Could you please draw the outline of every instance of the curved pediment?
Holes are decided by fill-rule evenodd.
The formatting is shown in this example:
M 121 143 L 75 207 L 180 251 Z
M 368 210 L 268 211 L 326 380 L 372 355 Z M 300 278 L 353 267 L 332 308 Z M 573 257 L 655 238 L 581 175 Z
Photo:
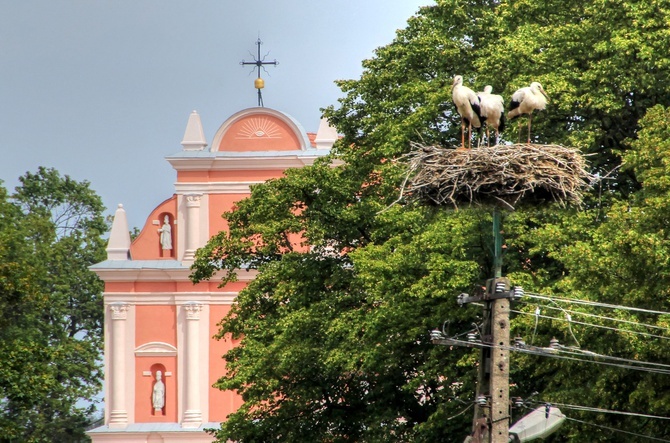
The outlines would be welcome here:
M 246 109 L 235 114 L 225 121 L 216 133 L 212 145 L 212 152 L 288 151 L 303 150 L 307 149 L 310 145 L 306 132 L 302 128 L 293 118 L 281 112 L 267 108 L 259 107 Z
M 154 357 L 159 356 L 177 356 L 177 348 L 167 343 L 163 342 L 149 342 L 139 346 L 135 350 L 135 356 L 150 356 Z

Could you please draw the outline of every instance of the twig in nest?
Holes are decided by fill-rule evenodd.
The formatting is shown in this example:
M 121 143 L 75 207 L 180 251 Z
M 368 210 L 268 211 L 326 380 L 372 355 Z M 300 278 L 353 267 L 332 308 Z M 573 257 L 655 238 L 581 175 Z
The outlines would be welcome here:
M 406 163 L 408 168 L 399 201 L 405 192 L 411 198 L 425 200 L 433 204 L 453 206 L 473 203 L 488 204 L 501 204 L 510 209 L 522 199 L 550 199 L 562 204 L 581 204 L 583 192 L 591 186 L 595 176 L 586 171 L 586 161 L 579 150 L 555 145 L 515 144 L 465 150 L 448 149 L 414 143 L 412 151 L 400 158 L 400 162 Z

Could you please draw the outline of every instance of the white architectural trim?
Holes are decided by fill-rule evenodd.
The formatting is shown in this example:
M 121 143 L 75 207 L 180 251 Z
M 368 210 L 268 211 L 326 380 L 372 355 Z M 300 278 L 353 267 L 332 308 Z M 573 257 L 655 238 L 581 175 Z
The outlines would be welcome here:
M 216 182 L 212 183 L 188 182 L 179 182 L 175 184 L 175 192 L 179 195 L 194 193 L 211 194 L 249 194 L 251 185 L 263 183 L 266 181 L 231 182 Z
M 314 150 L 307 154 L 296 154 L 264 156 L 247 154 L 245 157 L 222 156 L 212 157 L 190 157 L 186 156 L 174 157 L 166 157 L 166 159 L 176 171 L 199 171 L 252 170 L 275 170 L 293 168 L 299 168 L 313 164 L 315 160 L 327 154 L 329 151 L 320 151 Z
M 149 342 L 139 346 L 135 350 L 135 356 L 140 357 L 171 357 L 177 355 L 177 348 L 167 343 L 163 342 Z
M 111 361 L 112 365 L 111 392 L 109 406 L 110 411 L 109 426 L 116 428 L 122 428 L 127 426 L 128 422 L 128 402 L 126 385 L 126 381 L 127 341 L 126 321 L 128 318 L 129 304 L 125 302 L 116 302 L 109 305 L 109 316 L 111 320 L 112 340 L 112 356 Z
M 197 249 L 203 246 L 200 241 L 201 237 L 201 202 L 203 195 L 199 193 L 192 193 L 180 196 L 181 203 L 186 207 L 186 217 L 181 219 L 187 222 L 181 225 L 180 233 L 185 235 L 185 244 L 184 253 L 181 260 L 193 262 Z
M 92 269 L 104 282 L 152 282 L 156 281 L 161 282 L 169 281 L 180 282 L 190 282 L 189 277 L 192 271 L 188 268 L 180 269 L 159 269 L 139 268 L 135 269 L 129 268 L 120 269 L 110 268 L 105 269 L 99 268 Z M 252 281 L 258 274 L 257 270 L 238 270 L 236 272 L 238 281 Z M 220 271 L 213 276 L 209 281 L 213 282 L 221 281 L 225 273 Z M 132 263 L 132 261 L 128 261 L 125 263 Z
M 194 110 L 190 115 L 187 124 L 184 137 L 181 143 L 185 151 L 202 151 L 207 145 L 207 144 L 199 114 Z
M 120 301 L 124 301 L 132 305 L 175 305 L 179 306 L 192 301 L 201 301 L 206 304 L 217 305 L 228 305 L 234 303 L 238 293 L 236 292 L 214 293 L 201 292 L 187 293 L 180 293 L 176 294 L 172 293 L 118 292 L 105 292 L 103 295 L 106 304 L 112 303 Z

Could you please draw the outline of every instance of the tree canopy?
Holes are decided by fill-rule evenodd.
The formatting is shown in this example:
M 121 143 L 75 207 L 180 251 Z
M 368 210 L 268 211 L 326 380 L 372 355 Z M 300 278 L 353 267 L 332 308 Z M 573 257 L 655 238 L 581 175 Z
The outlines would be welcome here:
M 462 75 L 467 85 L 478 91 L 488 84 L 505 97 L 534 80 L 542 83 L 551 100 L 547 110 L 533 120 L 533 142 L 571 145 L 588 154 L 594 172 L 603 177 L 579 209 L 551 204 L 519 207 L 503 219 L 506 248 L 503 272 L 530 292 L 669 311 L 668 289 L 667 167 L 668 113 L 662 106 L 670 103 L 670 33 L 667 28 L 670 4 L 645 1 L 476 1 L 438 0 L 435 6 L 421 8 L 389 45 L 377 49 L 373 58 L 365 61 L 360 79 L 338 81 L 344 95 L 339 104 L 323 111 L 343 136 L 327 159 L 252 188 L 252 195 L 225 216 L 230 226 L 198 252 L 192 275 L 195 281 L 211 278 L 217 270 L 257 269 L 260 275 L 241 292 L 232 311 L 221 323 L 220 337 L 241 339 L 240 345 L 224 355 L 228 370 L 217 383 L 220 388 L 238 390 L 246 403 L 217 432 L 218 441 L 368 441 L 463 441 L 471 426 L 477 353 L 469 348 L 432 346 L 428 332 L 444 324 L 450 335 L 465 333 L 481 320 L 481 308 L 457 306 L 456 294 L 475 291 L 491 273 L 491 218 L 489 208 L 438 208 L 399 198 L 405 170 L 398 158 L 411 149 L 411 142 L 453 146 L 460 137 L 460 119 L 451 104 L 449 86 L 454 75 Z M 526 398 L 536 391 L 541 401 L 670 416 L 663 374 L 603 365 L 598 359 L 564 360 L 513 354 L 511 394 Z M 517 307 L 512 331 L 546 347 L 551 337 L 601 355 L 667 364 L 667 316 L 621 310 L 602 316 L 589 307 L 569 305 L 565 309 L 591 316 L 581 324 L 561 321 L 565 310 L 547 319 L 532 315 L 538 307 L 533 300 Z M 553 441 L 649 441 L 640 435 L 670 438 L 668 427 L 652 419 L 578 411 L 563 411 L 572 418 Z M 517 141 L 517 127 L 513 123 L 502 136 L 508 143 Z M 641 323 L 659 328 L 643 336 Z M 625 328 L 615 326 L 607 316 L 625 321 Z M 625 429 L 634 435 L 618 433 L 607 428 Z
M 41 168 L 35 173 L 27 173 L 19 179 L 21 183 L 11 197 L 0 186 L 0 304 L 3 314 L 0 320 L 0 427 L 4 441 L 47 442 L 78 442 L 86 438 L 83 432 L 96 408 L 91 399 L 100 391 L 102 378 L 100 355 L 102 351 L 102 283 L 87 267 L 104 259 L 105 245 L 101 235 L 108 230 L 102 214 L 104 208 L 100 199 L 89 187 L 88 182 L 78 182 L 67 176 L 63 177 L 54 169 Z

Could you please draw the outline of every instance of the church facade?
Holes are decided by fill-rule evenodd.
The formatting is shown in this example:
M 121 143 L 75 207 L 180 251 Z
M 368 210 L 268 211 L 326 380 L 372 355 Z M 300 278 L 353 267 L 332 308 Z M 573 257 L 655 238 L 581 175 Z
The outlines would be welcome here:
M 215 428 L 242 404 L 236 393 L 211 387 L 226 370 L 222 355 L 236 344 L 228 340 L 216 340 L 217 325 L 228 312 L 237 294 L 254 276 L 253 272 L 240 272 L 238 281 L 220 288 L 218 279 L 194 285 L 189 279 L 190 269 L 197 249 L 205 245 L 210 237 L 227 228 L 221 214 L 249 195 L 249 186 L 282 175 L 286 169 L 306 166 L 328 153 L 337 137 L 335 130 L 322 120 L 316 133 L 306 133 L 299 123 L 284 113 L 263 106 L 243 110 L 229 117 L 216 132 L 209 148 L 198 115 L 195 111 L 189 116 L 181 151 L 165 158 L 177 172 L 174 195 L 157 205 L 149 215 L 139 235 L 131 242 L 125 211 L 120 204 L 116 212 L 107 249 L 107 260 L 90 267 L 105 282 L 104 297 L 105 321 L 104 329 L 105 407 L 104 425 L 87 432 L 94 443 L 120 441 L 130 443 L 189 442 L 211 442 L 214 438 L 205 430 Z

